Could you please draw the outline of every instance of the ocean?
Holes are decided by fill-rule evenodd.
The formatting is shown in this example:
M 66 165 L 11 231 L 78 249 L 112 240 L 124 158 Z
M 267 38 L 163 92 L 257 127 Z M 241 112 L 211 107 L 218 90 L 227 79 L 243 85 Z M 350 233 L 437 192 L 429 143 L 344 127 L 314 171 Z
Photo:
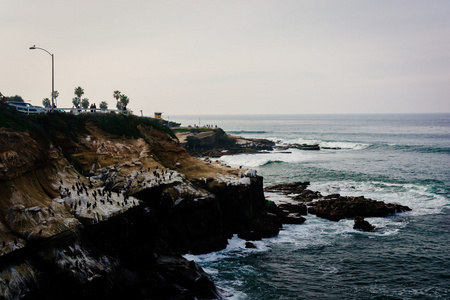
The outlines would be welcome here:
M 257 249 L 245 249 L 245 241 L 234 236 L 225 250 L 203 255 L 184 255 L 189 259 L 198 262 L 224 292 L 227 299 L 450 299 L 450 114 L 368 114 L 364 115 L 247 115 L 225 116 L 171 116 L 170 119 L 186 125 L 217 125 L 230 134 L 253 138 L 267 138 L 279 144 L 294 143 L 318 143 L 322 147 L 339 148 L 316 151 L 292 150 L 288 153 L 273 152 L 264 154 L 248 154 L 219 157 L 222 162 L 234 167 L 240 166 L 257 170 L 257 174 L 263 176 L 265 185 L 298 181 L 310 181 L 309 189 L 319 191 L 324 195 L 335 193 L 351 196 L 360 196 L 409 206 L 412 211 L 383 218 L 365 218 L 376 227 L 374 232 L 361 232 L 353 229 L 353 220 L 330 221 L 310 215 L 306 216 L 307 221 L 300 225 L 285 225 L 278 236 L 255 242 Z M 268 200 L 282 201 L 284 196 L 266 193 Z

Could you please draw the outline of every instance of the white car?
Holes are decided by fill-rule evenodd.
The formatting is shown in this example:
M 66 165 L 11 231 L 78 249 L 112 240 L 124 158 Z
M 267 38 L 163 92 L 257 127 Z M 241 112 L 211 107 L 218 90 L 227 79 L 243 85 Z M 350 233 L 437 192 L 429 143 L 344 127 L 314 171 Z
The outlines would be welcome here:
M 29 103 L 21 102 L 8 102 L 7 104 L 10 106 L 15 107 L 17 111 L 24 113 L 31 114 L 46 113 L 47 111 L 47 109 L 38 106 L 34 106 Z

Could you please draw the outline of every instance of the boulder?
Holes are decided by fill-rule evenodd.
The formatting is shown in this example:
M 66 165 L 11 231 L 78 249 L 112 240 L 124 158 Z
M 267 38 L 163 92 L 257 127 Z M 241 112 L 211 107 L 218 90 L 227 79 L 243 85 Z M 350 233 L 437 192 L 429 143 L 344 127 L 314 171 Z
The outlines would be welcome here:
M 251 242 L 248 242 L 248 240 L 245 244 L 245 248 L 252 249 L 257 248 L 255 244 Z
M 354 218 L 354 224 L 353 228 L 359 230 L 367 232 L 373 231 L 375 228 L 375 226 L 371 225 L 368 221 L 364 220 L 364 217 L 358 216 Z

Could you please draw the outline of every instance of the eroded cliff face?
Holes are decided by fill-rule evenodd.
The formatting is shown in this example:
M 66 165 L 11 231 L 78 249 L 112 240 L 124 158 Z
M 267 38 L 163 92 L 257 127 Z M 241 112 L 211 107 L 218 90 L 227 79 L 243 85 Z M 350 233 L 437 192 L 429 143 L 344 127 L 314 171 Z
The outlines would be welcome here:
M 230 135 L 226 133 L 220 128 L 174 128 L 174 131 L 181 144 L 187 149 L 190 154 L 197 156 L 213 156 L 232 155 L 242 153 L 256 153 L 260 151 L 266 151 L 273 150 L 275 143 L 272 141 L 264 139 L 251 139 Z
M 3 128 L 0 129 L 0 236 L 0 295 L 8 299 L 23 297 L 31 299 L 89 298 L 118 299 L 130 295 L 134 298 L 183 297 L 218 298 L 218 292 L 208 275 L 196 264 L 185 260 L 174 252 L 204 253 L 224 248 L 233 233 L 244 234 L 252 232 L 254 238 L 275 235 L 280 224 L 267 222 L 261 176 L 245 177 L 238 170 L 193 158 L 170 136 L 150 126 L 138 126 L 142 139 L 109 134 L 88 121 L 85 133 L 73 133 L 70 137 L 58 131 L 54 132 L 50 141 L 45 141 L 36 136 Z

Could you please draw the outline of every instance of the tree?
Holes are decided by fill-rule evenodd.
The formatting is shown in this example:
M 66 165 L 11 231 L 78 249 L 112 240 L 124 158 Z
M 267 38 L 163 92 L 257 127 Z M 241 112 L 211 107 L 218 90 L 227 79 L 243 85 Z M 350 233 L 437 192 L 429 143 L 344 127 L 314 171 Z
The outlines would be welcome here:
M 126 95 L 122 94 L 121 93 L 120 100 L 120 101 L 122 105 L 122 109 L 126 109 L 126 105 L 127 106 L 129 102 L 129 98 Z
M 121 96 L 121 92 L 117 90 L 113 92 L 113 96 L 116 100 L 117 101 L 116 104 L 117 109 L 121 109 L 120 101 L 119 100 Z
M 78 106 L 80 103 L 80 99 L 78 97 L 74 97 L 72 100 L 73 105 L 76 107 L 78 107 Z
M 83 98 L 81 101 L 81 106 L 85 109 L 87 109 L 89 106 L 89 99 L 87 98 Z
M 121 95 L 121 92 L 117 90 L 115 92 L 114 90 L 113 96 L 116 100 L 117 101 L 118 101 Z
M 5 100 L 8 102 L 25 102 L 21 96 L 17 95 L 13 96 L 5 97 Z
M 59 92 L 58 91 L 54 91 L 53 90 L 52 95 L 55 101 L 55 106 L 57 103 L 57 99 L 59 96 Z
M 103 101 L 99 104 L 100 109 L 104 110 L 108 109 L 108 105 L 107 102 Z
M 75 88 L 74 93 L 77 97 L 81 99 L 81 96 L 84 95 L 84 89 L 79 86 Z
M 49 107 L 51 103 L 50 104 L 50 99 L 48 98 L 44 98 L 42 101 L 43 106 L 45 107 Z
M 77 97 L 78 101 L 77 99 L 77 104 L 75 104 L 75 97 L 72 102 L 74 103 L 75 107 L 79 107 L 77 106 L 81 104 L 81 96 L 84 95 L 84 89 L 79 86 L 74 89 L 74 93 Z

